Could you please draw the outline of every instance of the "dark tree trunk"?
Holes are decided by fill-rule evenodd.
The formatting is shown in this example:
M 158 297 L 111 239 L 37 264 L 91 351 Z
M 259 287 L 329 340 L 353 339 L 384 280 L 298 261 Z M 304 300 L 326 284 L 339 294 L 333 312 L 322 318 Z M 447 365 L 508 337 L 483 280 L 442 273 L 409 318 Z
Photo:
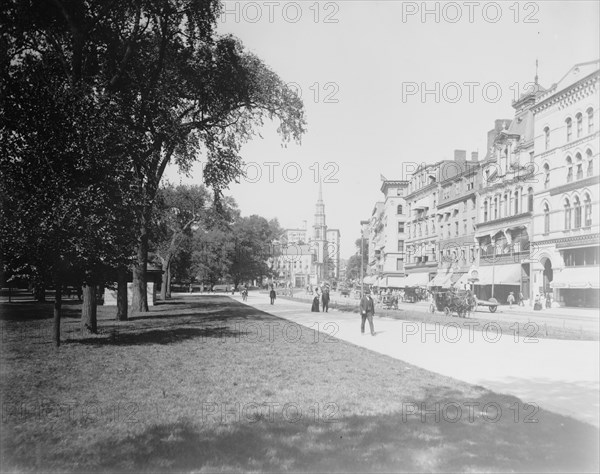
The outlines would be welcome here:
M 61 285 L 57 284 L 56 287 L 54 303 L 53 320 L 53 334 L 55 345 L 58 348 L 60 345 L 60 327 L 62 298 L 62 294 Z
M 146 275 L 148 255 L 148 236 L 146 226 L 142 225 L 140 241 L 138 246 L 137 255 L 137 260 L 133 268 L 133 278 L 132 311 L 137 312 L 148 312 L 148 310 Z
M 116 319 L 120 321 L 124 321 L 128 319 L 128 305 L 127 282 L 127 271 L 125 268 L 121 268 L 118 270 L 117 281 L 117 312 Z
M 39 302 L 44 302 L 46 301 L 45 296 L 45 287 L 46 286 L 41 283 L 39 283 L 35 285 L 34 290 L 35 300 Z
M 97 333 L 97 313 L 96 290 L 95 285 L 84 285 L 83 290 L 82 317 L 81 323 L 83 331 L 88 331 L 95 334 Z
M 167 271 L 167 283 L 166 298 L 169 299 L 171 298 L 171 264 L 169 263 Z

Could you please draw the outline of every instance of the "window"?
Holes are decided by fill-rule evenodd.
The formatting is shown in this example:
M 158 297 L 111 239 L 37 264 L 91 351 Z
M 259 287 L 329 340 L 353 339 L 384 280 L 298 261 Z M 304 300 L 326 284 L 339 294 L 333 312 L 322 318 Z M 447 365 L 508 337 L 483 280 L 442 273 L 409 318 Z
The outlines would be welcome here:
M 573 165 L 572 160 L 570 156 L 569 155 L 566 159 L 567 169 L 568 170 L 567 177 L 567 182 L 571 182 L 573 179 Z
M 587 109 L 588 130 L 588 134 L 591 134 L 594 130 L 594 112 L 592 108 L 591 107 Z
M 471 209 L 474 210 L 476 209 L 476 202 L 475 198 L 472 198 L 471 201 Z
M 397 208 L 397 214 L 403 214 L 403 207 L 402 205 L 398 205 Z
M 545 145 L 545 150 L 548 150 L 550 145 L 550 131 L 549 127 L 545 127 L 544 129 Z
M 458 236 L 459 234 L 459 222 L 455 222 L 455 235 Z
M 567 118 L 566 120 L 567 138 L 567 142 L 569 142 L 571 141 L 572 133 L 572 120 L 571 118 Z
M 396 261 L 396 270 L 398 271 L 402 271 L 403 269 L 403 259 L 401 258 L 397 258 Z
M 570 203 L 568 199 L 565 199 L 564 204 L 564 213 L 565 219 L 564 226 L 565 230 L 570 230 L 571 228 L 571 214 L 572 212 Z
M 533 198 L 533 188 L 529 188 L 528 191 L 528 212 L 532 212 L 533 210 L 534 199 Z
M 593 167 L 592 152 L 589 148 L 586 152 L 587 164 L 587 176 L 589 177 L 593 176 Z
M 578 229 L 581 228 L 581 224 L 582 222 L 581 218 L 582 216 L 582 212 L 580 200 L 578 196 L 576 196 L 574 200 L 574 229 Z
M 519 212 L 519 190 L 515 191 L 514 208 L 514 213 L 516 216 Z
M 498 199 L 496 196 L 494 199 L 494 206 L 493 204 L 494 210 L 494 219 L 497 219 L 498 217 Z
M 582 135 L 583 123 L 583 117 L 581 113 L 578 113 L 576 116 L 577 137 L 578 138 Z
M 463 230 L 465 236 L 468 232 L 467 224 L 467 220 L 465 219 L 463 222 Z
M 592 224 L 592 209 L 591 198 L 589 194 L 586 194 L 584 200 L 584 226 L 589 228 Z
M 547 234 L 550 232 L 550 212 L 549 207 L 547 203 L 545 203 L 544 208 L 544 233 Z
M 583 166 L 582 157 L 580 153 L 576 153 L 576 177 L 578 180 L 583 178 Z
M 404 241 L 402 240 L 398 240 L 398 252 L 400 253 L 404 253 Z
M 472 217 L 471 219 L 471 223 L 472 231 L 475 231 L 476 229 L 476 217 Z
M 550 177 L 550 171 L 549 166 L 546 162 L 543 167 L 544 173 L 544 187 L 545 189 L 549 187 Z
M 508 213 L 509 205 L 509 199 L 508 195 L 505 194 L 503 198 L 504 199 L 504 203 L 503 216 L 506 217 L 510 214 Z
M 398 233 L 404 233 L 405 229 L 404 231 L 404 222 L 398 222 Z

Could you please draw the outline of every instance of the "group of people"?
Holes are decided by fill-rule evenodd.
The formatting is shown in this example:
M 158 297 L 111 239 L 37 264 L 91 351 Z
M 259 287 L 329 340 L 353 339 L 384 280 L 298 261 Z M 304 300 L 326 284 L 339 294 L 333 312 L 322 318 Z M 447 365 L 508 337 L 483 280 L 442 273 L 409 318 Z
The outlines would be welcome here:
M 330 299 L 329 286 L 324 286 L 321 290 L 318 286 L 315 290 L 311 308 L 311 312 L 319 312 L 320 302 L 322 305 L 322 312 L 328 312 Z

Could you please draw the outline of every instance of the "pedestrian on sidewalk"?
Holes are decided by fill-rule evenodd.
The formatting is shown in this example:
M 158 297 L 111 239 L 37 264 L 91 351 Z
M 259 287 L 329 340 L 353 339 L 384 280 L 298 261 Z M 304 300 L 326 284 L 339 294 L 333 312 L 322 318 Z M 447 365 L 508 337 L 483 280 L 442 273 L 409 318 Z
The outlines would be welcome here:
M 276 297 L 276 292 L 273 286 L 271 286 L 270 295 L 270 304 L 273 305 L 275 301 Z
M 524 296 L 522 292 L 520 290 L 518 297 L 518 305 L 521 306 L 525 306 L 524 300 Z
M 552 297 L 550 292 L 547 292 L 545 298 L 545 305 L 546 309 L 550 309 L 552 306 Z
M 322 306 L 323 312 L 328 312 L 328 307 L 330 299 L 329 291 L 326 289 L 325 289 L 322 294 Z
M 315 289 L 315 290 L 311 308 L 311 312 L 319 312 L 320 300 L 320 296 L 318 288 Z
M 513 292 L 510 292 L 508 296 L 507 301 L 509 305 L 509 308 L 511 308 L 515 301 L 514 294 Z
M 374 326 L 373 322 L 373 318 L 375 311 L 375 306 L 374 301 L 369 291 L 367 290 L 361 299 L 360 303 L 361 321 L 361 333 L 364 334 L 365 330 L 365 322 L 368 318 L 370 329 L 371 335 L 375 336 Z

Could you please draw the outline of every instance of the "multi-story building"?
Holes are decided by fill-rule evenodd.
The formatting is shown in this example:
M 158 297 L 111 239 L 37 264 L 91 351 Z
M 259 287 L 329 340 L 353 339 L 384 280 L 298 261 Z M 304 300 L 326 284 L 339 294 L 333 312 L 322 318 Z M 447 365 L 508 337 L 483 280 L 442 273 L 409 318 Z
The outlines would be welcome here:
M 555 302 L 561 305 L 599 307 L 599 222 L 598 217 L 599 195 L 599 111 L 600 61 L 576 64 L 555 84 L 541 94 L 532 109 L 535 119 L 535 154 L 534 161 L 537 179 L 532 185 L 535 189 L 533 211 L 533 242 L 531 255 L 533 280 L 532 294 L 542 294 L 553 293 Z
M 475 293 L 481 299 L 495 298 L 504 304 L 511 291 L 516 297 L 521 293 L 527 298 L 530 293 L 530 238 L 532 229 L 534 165 L 533 161 L 534 145 L 534 124 L 532 108 L 544 89 L 538 85 L 536 76 L 536 87 L 524 94 L 511 104 L 516 111 L 513 119 L 504 121 L 500 131 L 497 126 L 488 135 L 490 153 L 482 165 L 482 187 L 479 193 L 480 211 L 475 236 L 479 249 L 476 269 L 471 276 L 475 278 Z
M 369 220 L 367 228 L 368 236 L 368 265 L 364 272 L 364 283 L 371 285 L 378 285 L 379 275 L 383 268 L 383 254 L 382 250 L 385 246 L 384 221 L 384 202 L 377 202 L 374 207 Z
M 419 286 L 426 287 L 431 279 L 437 274 L 438 263 L 437 258 L 438 250 L 436 245 L 439 231 L 436 220 L 436 212 L 438 197 L 438 182 L 457 173 L 455 163 L 451 160 L 446 160 L 433 164 L 421 164 L 410 178 L 406 197 L 407 215 L 405 230 L 405 253 L 404 266 L 406 275 L 404 286 L 408 287 Z
M 475 263 L 476 257 L 475 233 L 478 215 L 478 193 L 481 187 L 481 165 L 478 160 L 478 152 L 472 152 L 470 162 L 466 158 L 466 150 L 455 150 L 454 154 L 456 166 L 448 170 L 450 175 L 440 181 L 438 189 L 438 199 L 434 223 L 437 228 L 438 266 L 437 274 L 434 279 L 429 282 L 430 287 L 440 286 L 445 287 L 452 285 L 464 288 L 469 284 L 469 272 Z
M 328 228 L 326 232 L 326 238 L 327 242 L 326 253 L 328 261 L 328 270 L 327 268 L 328 275 L 331 280 L 339 280 L 340 276 L 340 233 L 339 229 L 330 229 Z

